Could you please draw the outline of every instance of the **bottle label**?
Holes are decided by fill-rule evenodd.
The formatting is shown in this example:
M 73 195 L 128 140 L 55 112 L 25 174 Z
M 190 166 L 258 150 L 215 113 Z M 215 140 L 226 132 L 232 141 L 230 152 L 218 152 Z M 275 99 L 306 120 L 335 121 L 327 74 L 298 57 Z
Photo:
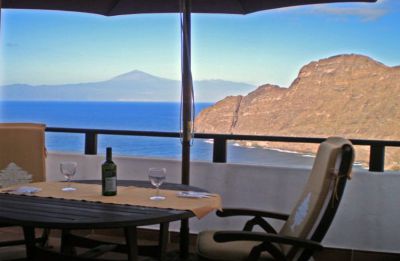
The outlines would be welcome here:
M 108 192 L 113 192 L 117 190 L 117 181 L 116 177 L 109 177 L 105 178 L 105 191 Z

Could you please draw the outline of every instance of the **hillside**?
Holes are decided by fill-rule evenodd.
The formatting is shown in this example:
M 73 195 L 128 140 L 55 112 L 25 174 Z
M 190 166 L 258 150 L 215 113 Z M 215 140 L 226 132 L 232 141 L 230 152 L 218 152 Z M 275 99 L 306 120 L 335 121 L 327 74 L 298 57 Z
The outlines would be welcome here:
M 199 114 L 195 123 L 197 132 L 267 135 L 318 137 L 324 137 L 336 135 L 352 138 L 392 140 L 400 140 L 400 67 L 389 67 L 368 57 L 359 55 L 340 55 L 310 63 L 302 68 L 293 83 L 287 88 L 266 84 L 245 96 L 235 96 L 227 97 Z M 252 142 L 251 145 L 280 148 L 303 152 L 315 151 L 315 146 L 300 144 L 285 144 Z M 400 168 L 400 149 L 393 149 L 387 148 L 387 155 L 386 162 L 389 168 Z M 357 148 L 358 160 L 364 162 L 368 160 L 368 149 L 362 148 Z

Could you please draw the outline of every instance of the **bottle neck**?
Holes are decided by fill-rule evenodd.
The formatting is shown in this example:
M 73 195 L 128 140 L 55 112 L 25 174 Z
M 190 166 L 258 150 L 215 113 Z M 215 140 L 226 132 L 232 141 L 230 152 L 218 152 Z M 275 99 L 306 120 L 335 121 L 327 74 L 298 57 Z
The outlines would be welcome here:
M 112 161 L 112 149 L 111 148 L 107 148 L 106 151 L 106 161 Z

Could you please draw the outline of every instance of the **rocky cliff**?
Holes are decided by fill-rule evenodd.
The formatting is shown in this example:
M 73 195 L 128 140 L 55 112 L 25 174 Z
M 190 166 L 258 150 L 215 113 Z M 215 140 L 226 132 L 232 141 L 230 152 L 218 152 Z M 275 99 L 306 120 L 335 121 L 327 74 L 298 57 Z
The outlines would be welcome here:
M 336 135 L 351 138 L 393 140 L 400 140 L 400 67 L 389 67 L 368 57 L 359 55 L 340 55 L 310 63 L 301 69 L 298 76 L 288 88 L 267 84 L 260 87 L 246 96 L 230 96 L 201 112 L 195 122 L 196 132 L 290 136 L 321 137 Z M 303 152 L 315 151 L 315 146 L 303 144 L 287 144 L 251 142 L 252 146 L 257 145 L 267 147 L 275 147 Z M 400 168 L 400 148 L 396 149 L 387 148 L 387 155 L 386 162 L 389 168 Z M 359 161 L 367 162 L 369 149 L 360 147 L 357 151 Z

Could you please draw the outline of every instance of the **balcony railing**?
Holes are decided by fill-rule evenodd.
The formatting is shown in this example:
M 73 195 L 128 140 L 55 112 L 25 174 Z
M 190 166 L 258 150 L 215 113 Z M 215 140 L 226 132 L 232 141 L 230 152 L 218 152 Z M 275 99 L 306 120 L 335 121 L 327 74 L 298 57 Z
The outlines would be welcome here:
M 200 139 L 213 139 L 213 162 L 220 163 L 225 163 L 227 160 L 227 141 L 231 140 L 266 141 L 294 143 L 320 143 L 326 139 L 322 138 L 298 137 L 274 136 L 242 135 L 195 133 L 193 137 Z M 47 127 L 46 132 L 76 133 L 85 134 L 85 154 L 92 155 L 97 155 L 97 147 L 98 135 L 116 135 L 139 136 L 155 137 L 174 138 L 180 138 L 180 132 L 167 132 L 145 131 L 119 130 L 95 129 L 69 128 Z M 355 139 L 351 139 L 351 142 L 355 145 L 370 146 L 370 150 L 369 171 L 382 172 L 384 171 L 385 154 L 385 147 L 400 147 L 400 141 L 378 140 Z

